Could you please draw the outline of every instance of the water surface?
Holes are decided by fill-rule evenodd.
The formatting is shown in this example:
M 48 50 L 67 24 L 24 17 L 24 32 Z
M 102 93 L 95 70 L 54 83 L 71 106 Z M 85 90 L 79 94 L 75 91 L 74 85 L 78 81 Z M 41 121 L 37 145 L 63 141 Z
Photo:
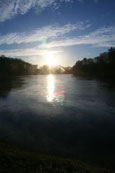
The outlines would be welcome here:
M 32 151 L 37 151 L 41 153 L 57 155 L 65 157 L 71 157 L 73 158 L 104 165 L 111 166 L 114 164 L 115 150 L 114 148 L 115 144 L 115 92 L 114 88 L 109 87 L 107 83 L 101 81 L 95 80 L 89 80 L 85 79 L 77 78 L 71 75 L 34 75 L 32 76 L 25 76 L 1 80 L 0 81 L 0 140 L 20 146 Z

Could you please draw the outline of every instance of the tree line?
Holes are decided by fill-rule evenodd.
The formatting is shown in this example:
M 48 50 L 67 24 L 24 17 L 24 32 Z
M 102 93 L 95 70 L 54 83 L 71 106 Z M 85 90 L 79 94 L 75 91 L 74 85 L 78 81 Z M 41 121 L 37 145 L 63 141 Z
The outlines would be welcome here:
M 110 78 L 114 78 L 115 80 L 115 48 L 113 48 L 111 47 L 108 51 L 108 52 L 101 53 L 100 55 L 94 58 L 85 58 L 82 60 L 77 61 L 75 65 L 72 68 L 72 73 L 78 76 L 86 76 L 95 77 Z
M 16 75 L 33 74 L 51 74 L 49 73 L 56 74 L 66 74 L 70 73 L 71 69 L 70 67 L 57 66 L 49 67 L 48 65 L 44 65 L 38 68 L 37 65 L 33 65 L 24 61 L 20 59 L 14 58 L 4 57 L 6 56 L 2 55 L 0 57 L 0 75 L 8 75 L 6 76 Z
M 71 68 L 72 67 L 65 67 L 59 66 L 53 67 L 51 68 L 46 65 L 43 66 L 39 68 L 37 68 L 37 65 L 33 65 L 24 61 L 20 59 L 6 57 L 3 55 L 0 56 L 0 75 L 15 75 L 34 74 L 47 74 L 51 73 L 58 74 L 66 74 L 71 73 L 77 76 L 99 77 L 106 78 L 110 78 L 115 79 L 115 48 L 112 48 L 112 47 L 106 52 L 102 53 L 98 56 L 94 58 L 83 58 L 83 60 L 78 60 L 75 65 Z
M 34 74 L 38 73 L 37 65 L 33 65 L 23 61 L 24 60 L 14 58 L 10 58 L 6 57 L 3 55 L 1 55 L 0 58 L 0 75 L 14 75 L 29 74 Z

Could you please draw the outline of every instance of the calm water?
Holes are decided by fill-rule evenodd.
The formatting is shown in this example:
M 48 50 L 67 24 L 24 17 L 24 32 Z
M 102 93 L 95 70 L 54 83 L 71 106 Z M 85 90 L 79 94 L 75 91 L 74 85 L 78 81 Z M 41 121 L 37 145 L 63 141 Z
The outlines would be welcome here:
M 29 76 L 19 77 L 12 79 L 5 79 L 0 80 L 0 140 L 10 143 L 16 144 L 27 149 L 34 151 L 67 157 L 70 157 L 98 164 L 105 164 L 110 166 L 114 163 L 115 157 L 115 90 L 111 86 L 106 83 L 95 80 L 89 80 L 77 78 L 70 75 L 36 75 L 34 76 Z

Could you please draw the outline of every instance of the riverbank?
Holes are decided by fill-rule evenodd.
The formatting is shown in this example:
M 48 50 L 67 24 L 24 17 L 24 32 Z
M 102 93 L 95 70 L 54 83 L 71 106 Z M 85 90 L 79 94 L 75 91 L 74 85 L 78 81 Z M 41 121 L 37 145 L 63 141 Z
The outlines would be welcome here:
M 21 173 L 25 172 L 32 173 L 43 173 L 47 172 L 58 173 L 75 173 L 73 172 L 80 173 L 114 173 L 111 171 L 103 168 L 99 168 L 91 166 L 90 166 L 80 161 L 73 160 L 55 157 L 51 156 L 41 155 L 37 153 L 27 152 L 19 149 L 13 146 L 0 142 L 0 172 L 3 173 L 3 172 L 6 173 L 12 172 L 13 173 L 21 172 Z

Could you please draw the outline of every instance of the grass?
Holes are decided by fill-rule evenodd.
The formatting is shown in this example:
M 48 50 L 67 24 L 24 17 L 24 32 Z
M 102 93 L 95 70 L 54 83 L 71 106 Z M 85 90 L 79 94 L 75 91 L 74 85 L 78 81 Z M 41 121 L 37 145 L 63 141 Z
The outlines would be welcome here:
M 95 167 L 88 165 L 80 161 L 75 160 L 67 159 L 56 157 L 38 154 L 39 153 L 28 152 L 24 151 L 10 145 L 0 142 L 0 173 L 24 173 L 22 172 L 27 173 L 113 173 L 113 172 L 107 169 Z

